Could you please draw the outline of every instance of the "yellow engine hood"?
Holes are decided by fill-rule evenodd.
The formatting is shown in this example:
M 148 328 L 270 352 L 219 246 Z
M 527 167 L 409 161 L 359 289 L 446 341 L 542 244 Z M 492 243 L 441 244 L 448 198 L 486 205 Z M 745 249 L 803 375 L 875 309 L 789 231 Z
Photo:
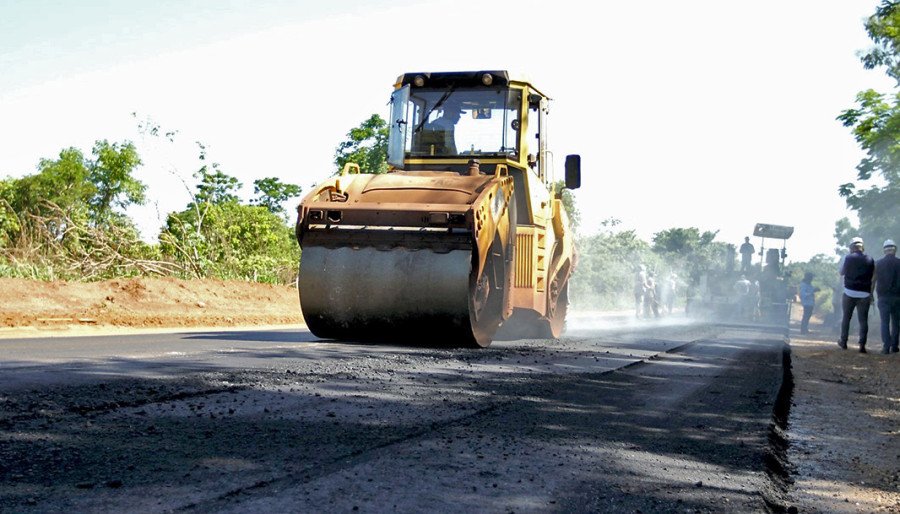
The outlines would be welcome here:
M 474 176 L 460 175 L 451 172 L 409 171 L 373 176 L 363 184 L 356 180 L 348 192 L 361 203 L 417 203 L 440 204 L 471 204 L 487 184 L 491 182 L 493 176 L 481 175 Z

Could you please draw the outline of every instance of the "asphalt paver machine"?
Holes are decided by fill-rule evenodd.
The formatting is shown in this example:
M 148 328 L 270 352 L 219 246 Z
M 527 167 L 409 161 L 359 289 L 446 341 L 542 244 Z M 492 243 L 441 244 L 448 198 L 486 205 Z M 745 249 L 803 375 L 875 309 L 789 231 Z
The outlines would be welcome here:
M 759 318 L 761 322 L 777 325 L 788 325 L 790 319 L 792 303 L 794 295 L 789 291 L 784 269 L 787 256 L 786 242 L 792 235 L 795 227 L 760 223 L 757 223 L 754 228 L 753 235 L 760 238 L 759 290 Z M 781 240 L 781 248 L 766 248 L 766 239 Z

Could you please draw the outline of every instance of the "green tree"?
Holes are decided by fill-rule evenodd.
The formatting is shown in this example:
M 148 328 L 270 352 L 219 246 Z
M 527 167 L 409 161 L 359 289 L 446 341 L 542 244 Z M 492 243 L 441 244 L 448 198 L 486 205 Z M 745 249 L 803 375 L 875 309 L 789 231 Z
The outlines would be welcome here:
M 861 55 L 862 64 L 868 69 L 883 67 L 887 75 L 897 81 L 892 93 L 881 93 L 870 89 L 857 94 L 855 107 L 843 111 L 837 119 L 850 129 L 865 156 L 857 166 L 857 183 L 849 182 L 840 186 L 839 193 L 845 200 L 849 208 L 857 212 L 859 219 L 859 235 L 868 240 L 878 241 L 900 235 L 900 91 L 897 87 L 900 83 L 900 3 L 884 0 L 864 25 L 875 46 Z M 847 225 L 840 220 L 835 233 L 847 231 Z
M 219 163 L 214 162 L 210 165 L 206 165 L 207 157 L 207 148 L 201 141 L 195 142 L 199 148 L 198 160 L 205 163 L 192 175 L 200 181 L 196 186 L 196 193 L 193 194 L 195 204 L 218 204 L 239 201 L 236 192 L 243 186 L 238 179 L 221 171 Z
M 239 197 L 235 194 L 242 185 L 238 179 L 221 171 L 218 163 L 213 163 L 211 167 L 204 165 L 193 175 L 199 179 L 195 196 L 195 201 L 199 203 L 219 204 L 239 202 Z
M 652 240 L 652 249 L 657 252 L 661 253 L 672 252 L 684 255 L 690 254 L 707 246 L 715 239 L 717 232 L 706 231 L 702 233 L 695 227 L 688 228 L 673 228 L 661 231 L 653 235 Z
M 91 159 L 75 148 L 63 149 L 57 159 L 42 159 L 38 164 L 37 173 L 0 182 L 0 261 L 14 263 L 12 275 L 39 278 L 73 278 L 90 279 L 146 272 L 160 272 L 161 268 L 150 262 L 151 248 L 141 242 L 134 224 L 121 209 L 144 200 L 145 186 L 132 175 L 141 162 L 134 145 L 129 142 L 115 143 L 100 139 L 95 143 Z M 15 272 L 23 267 L 30 269 L 27 273 Z M 9 266 L 2 272 L 9 274 Z
M 159 237 L 161 253 L 198 277 L 213 276 L 224 279 L 236 278 L 259 281 L 285 283 L 292 280 L 299 260 L 299 248 L 294 240 L 293 231 L 279 214 L 271 209 L 279 198 L 289 198 L 292 192 L 299 193 L 299 187 L 283 184 L 275 178 L 256 180 L 258 200 L 269 200 L 271 205 L 244 205 L 236 194 L 241 185 L 236 178 L 223 172 L 218 163 L 207 164 L 207 148 L 197 141 L 200 152 L 198 158 L 204 164 L 193 174 L 197 181 L 191 194 L 192 200 L 183 211 L 170 213 Z
M 571 302 L 580 309 L 621 308 L 628 307 L 633 301 L 632 291 L 635 268 L 639 264 L 643 264 L 654 270 L 658 270 L 662 261 L 651 252 L 648 244 L 637 236 L 633 230 L 620 231 L 614 228 L 619 224 L 618 220 L 607 220 L 603 225 L 603 229 L 596 234 L 576 239 L 578 263 L 571 281 L 569 293 Z
M 27 175 L 13 182 L 10 203 L 16 213 L 42 215 L 46 214 L 47 206 L 45 202 L 52 202 L 69 215 L 80 218 L 87 218 L 89 201 L 96 193 L 96 187 L 90 180 L 90 164 L 81 151 L 75 148 L 69 148 L 60 151 L 58 159 L 40 159 L 37 174 Z
M 883 0 L 881 5 L 877 8 L 875 14 L 869 17 L 865 24 L 866 29 L 875 46 L 860 56 L 866 70 L 881 67 L 885 67 L 886 74 L 900 83 L 900 12 L 898 12 L 898 1 Z
M 256 205 L 265 207 L 271 212 L 278 215 L 284 215 L 285 211 L 283 204 L 288 200 L 299 196 L 301 192 L 301 187 L 297 185 L 284 183 L 274 176 L 261 179 L 254 180 L 254 191 L 256 195 L 252 203 Z
M 125 214 L 113 212 L 115 208 L 123 209 L 133 203 L 143 203 L 146 186 L 133 176 L 134 170 L 141 162 L 133 143 L 111 143 L 106 140 L 96 141 L 93 151 L 93 159 L 86 158 L 82 152 L 75 148 L 62 149 L 57 159 L 43 159 L 39 161 L 37 173 L 17 179 L 7 179 L 2 201 L 19 217 L 19 227 L 29 217 L 31 224 L 40 223 L 55 238 L 63 239 L 68 232 L 71 223 L 97 226 L 106 223 L 126 223 Z
M 125 208 L 131 204 L 144 204 L 146 186 L 133 176 L 134 169 L 142 163 L 132 142 L 116 143 L 109 143 L 106 139 L 95 143 L 93 150 L 94 160 L 89 167 L 89 179 L 95 190 L 89 202 L 90 207 L 95 221 L 99 222 L 107 219 L 114 207 Z
M 68 214 L 80 218 L 87 215 L 92 223 L 97 224 L 108 218 L 114 208 L 125 208 L 134 203 L 143 203 L 146 186 L 132 175 L 141 162 L 134 145 L 130 142 L 110 143 L 106 140 L 96 141 L 93 151 L 94 160 L 87 159 L 79 149 L 71 148 L 62 150 L 57 159 L 42 159 L 38 165 L 38 173 L 23 177 L 14 182 L 15 193 L 11 195 L 11 207 L 17 212 L 43 213 L 46 209 L 44 202 L 51 202 Z
M 292 231 L 281 218 L 264 207 L 247 205 L 229 201 L 216 204 L 206 204 L 202 211 L 190 206 L 183 211 L 169 214 L 165 227 L 159 237 L 162 253 L 180 262 L 196 276 L 215 276 L 221 278 L 237 278 L 270 282 L 286 282 L 290 280 L 299 258 L 299 248 L 294 240 Z
M 377 114 L 374 114 L 358 126 L 350 130 L 347 134 L 347 140 L 339 144 L 335 152 L 335 162 L 338 172 L 343 169 L 344 165 L 349 162 L 353 162 L 359 165 L 362 173 L 373 173 L 378 174 L 387 172 L 388 168 L 387 159 L 387 150 L 389 131 L 386 121 Z
M 16 179 L 4 179 L 0 181 L 0 249 L 7 247 L 13 238 L 20 231 L 20 225 L 18 217 L 11 203 L 14 199 Z
M 215 246 L 223 240 L 216 238 L 217 226 L 208 220 L 211 216 L 214 220 L 220 206 L 239 206 L 239 199 L 236 193 L 241 185 L 237 179 L 221 171 L 219 164 L 214 162 L 210 165 L 204 164 L 193 175 L 198 180 L 190 202 L 184 211 L 169 214 L 166 225 L 159 238 L 164 254 L 176 258 L 192 271 L 194 275 L 200 277 L 208 275 L 215 264 L 223 258 L 222 249 Z M 206 161 L 206 148 L 202 143 L 196 142 L 200 149 L 199 161 Z
M 733 245 L 715 241 L 718 231 L 701 231 L 693 226 L 688 228 L 672 228 L 661 231 L 652 236 L 652 249 L 664 262 L 665 272 L 673 271 L 695 283 L 703 275 L 722 275 L 733 263 L 735 254 Z
M 835 250 L 836 255 L 842 255 L 847 253 L 847 249 L 853 237 L 854 237 L 859 233 L 859 229 L 853 225 L 851 221 L 845 217 L 838 220 L 835 224 L 834 238 L 837 243 Z

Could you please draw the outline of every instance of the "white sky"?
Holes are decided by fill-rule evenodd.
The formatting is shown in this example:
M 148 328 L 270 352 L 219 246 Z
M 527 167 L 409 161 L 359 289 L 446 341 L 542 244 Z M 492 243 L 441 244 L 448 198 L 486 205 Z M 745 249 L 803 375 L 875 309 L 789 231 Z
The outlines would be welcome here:
M 393 80 L 403 72 L 503 69 L 526 76 L 551 96 L 551 144 L 560 172 L 565 154 L 582 154 L 583 183 L 577 194 L 585 234 L 597 230 L 600 221 L 614 216 L 648 241 L 654 232 L 678 226 L 720 231 L 718 240 L 739 244 L 757 222 L 796 226 L 788 245 L 789 259 L 800 260 L 832 251 L 834 221 L 849 214 L 837 192 L 838 185 L 852 180 L 862 152 L 835 116 L 852 105 L 856 92 L 869 87 L 887 91 L 893 85 L 878 71 L 863 71 L 856 52 L 869 46 L 862 20 L 873 12 L 878 0 L 732 2 L 716 1 L 571 2 L 439 0 L 343 1 L 104 1 L 0 0 L 0 177 L 33 173 L 40 158 L 55 158 L 63 147 L 76 146 L 89 153 L 95 139 L 134 140 L 145 163 L 136 175 L 148 185 L 151 204 L 130 211 L 149 240 L 155 237 L 167 211 L 182 209 L 189 199 L 173 168 L 188 180 L 197 166 L 195 140 L 206 143 L 210 159 L 243 182 L 249 198 L 253 180 L 271 175 L 307 188 L 333 172 L 333 153 L 348 131 L 374 112 L 385 116 Z M 154 144 L 139 137 L 132 111 L 180 132 L 177 145 Z

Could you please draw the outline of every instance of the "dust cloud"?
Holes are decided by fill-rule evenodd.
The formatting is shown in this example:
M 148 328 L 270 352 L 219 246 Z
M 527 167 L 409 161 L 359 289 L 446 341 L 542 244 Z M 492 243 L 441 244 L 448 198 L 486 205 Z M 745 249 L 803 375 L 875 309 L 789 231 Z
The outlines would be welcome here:
M 658 318 L 640 318 L 636 317 L 633 310 L 620 311 L 577 310 L 569 312 L 566 318 L 566 326 L 565 335 L 576 335 L 591 332 L 641 328 L 645 327 L 684 326 L 696 324 L 700 321 L 686 316 L 682 311 L 675 311 L 670 315 L 662 315 Z

